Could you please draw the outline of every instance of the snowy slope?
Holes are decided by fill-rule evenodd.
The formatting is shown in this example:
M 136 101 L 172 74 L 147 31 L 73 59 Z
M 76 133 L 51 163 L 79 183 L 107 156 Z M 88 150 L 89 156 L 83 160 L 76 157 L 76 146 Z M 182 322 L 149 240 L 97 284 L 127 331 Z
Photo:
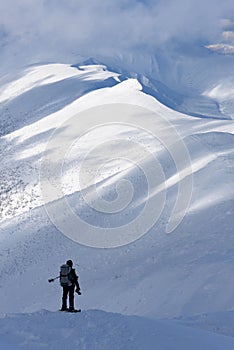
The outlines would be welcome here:
M 54 313 L 43 310 L 32 314 L 10 315 L 0 319 L 1 328 L 0 333 L 4 340 L 4 345 L 9 344 L 7 349 L 16 349 L 13 344 L 17 344 L 26 349 L 67 349 L 71 347 L 82 349 L 97 349 L 106 350 L 110 349 L 118 350 L 122 349 L 147 350 L 155 349 L 170 350 L 176 349 L 185 350 L 189 349 L 194 350 L 200 349 L 227 350 L 233 349 L 234 343 L 233 338 L 204 331 L 186 327 L 166 321 L 159 321 L 133 316 L 126 316 L 118 314 L 108 313 L 97 310 L 89 310 L 77 315 L 64 314 Z M 10 338 L 8 334 L 10 328 L 12 330 Z
M 201 42 L 189 43 L 178 43 L 176 40 L 173 45 L 158 49 L 155 55 L 147 55 L 143 52 L 136 56 L 132 54 L 122 55 L 109 60 L 100 56 L 100 61 L 104 60 L 113 70 L 125 73 L 130 73 L 133 78 L 136 77 L 141 83 L 145 92 L 157 98 L 161 103 L 177 111 L 191 115 L 204 118 L 222 118 L 233 119 L 233 94 L 234 82 L 233 78 L 234 62 L 233 56 L 224 54 L 211 53 Z
M 70 257 L 76 262 L 83 294 L 76 302 L 83 309 L 99 309 L 111 312 L 155 318 L 180 316 L 232 310 L 234 306 L 234 287 L 231 279 L 233 268 L 233 194 L 233 133 L 234 129 L 232 95 L 226 93 L 231 80 L 227 80 L 224 72 L 222 89 L 210 90 L 212 85 L 217 87 L 222 78 L 211 73 L 204 78 L 203 85 L 199 80 L 192 61 L 185 68 L 190 71 L 193 87 L 201 86 L 198 93 L 183 99 L 187 104 L 185 110 L 175 92 L 176 82 L 166 88 L 156 81 L 153 75 L 149 78 L 128 72 L 124 69 L 109 69 L 103 64 L 74 65 L 54 64 L 34 66 L 20 72 L 17 79 L 12 76 L 2 80 L 0 97 L 1 105 L 1 210 L 0 237 L 1 251 L 0 260 L 1 312 L 8 313 L 37 311 L 45 308 L 51 311 L 59 309 L 61 291 L 57 283 L 49 285 L 47 279 L 58 274 L 59 265 Z M 76 140 L 66 154 L 62 177 L 63 190 L 68 202 L 74 211 L 93 226 L 102 227 L 112 227 L 128 223 L 139 215 L 147 200 L 147 182 L 139 166 L 150 171 L 154 168 L 154 159 L 142 159 L 134 149 L 132 141 L 150 151 L 161 165 L 165 177 L 166 201 L 159 219 L 146 235 L 131 244 L 102 250 L 81 245 L 64 236 L 50 221 L 46 212 L 40 186 L 40 167 L 49 138 L 56 131 L 63 132 L 63 128 L 73 115 L 99 105 L 125 103 L 145 108 L 155 114 L 153 124 L 156 130 L 162 126 L 160 116 L 175 127 L 180 137 L 186 144 L 191 160 L 193 179 L 192 199 L 184 220 L 172 233 L 166 234 L 167 224 L 176 201 L 179 183 L 176 167 L 169 153 L 156 138 L 140 128 L 119 124 L 98 127 Z M 234 340 L 198 331 L 188 331 L 188 340 L 184 339 L 184 329 L 178 330 L 176 325 L 159 324 L 142 318 L 137 319 L 87 310 L 78 322 L 84 336 L 75 338 L 75 343 L 87 348 L 97 345 L 95 338 L 89 339 L 86 329 L 93 329 L 96 336 L 103 335 L 106 348 L 136 348 L 141 340 L 150 350 L 157 339 L 162 349 L 171 349 L 176 339 L 179 349 L 207 348 L 232 349 Z M 82 198 L 82 186 L 76 178 L 81 168 L 80 164 L 91 148 L 98 149 L 91 159 L 91 168 L 98 170 L 88 183 L 87 193 L 96 204 L 100 203 L 93 190 L 95 185 L 101 199 L 112 201 L 116 199 L 116 185 L 122 179 L 129 179 L 135 192 L 132 201 L 122 212 L 106 215 L 91 208 Z M 44 318 L 53 328 L 52 333 L 61 327 L 61 316 L 47 311 L 33 314 L 10 316 L 1 320 L 5 325 L 4 338 L 16 323 L 23 325 L 20 334 L 15 334 L 15 342 L 36 348 L 44 341 L 59 348 L 59 342 L 46 334 L 46 340 L 35 339 L 33 327 Z M 162 183 L 148 196 L 156 199 L 156 211 L 161 199 Z M 190 109 L 201 105 L 202 91 L 207 98 L 198 113 Z M 105 337 L 106 328 L 109 323 L 114 331 L 113 337 Z M 180 96 L 185 96 L 185 86 L 182 82 L 178 87 Z M 61 197 L 56 202 L 58 218 L 64 215 L 59 209 Z M 77 122 L 83 127 L 86 122 L 80 113 Z M 130 165 L 123 156 L 134 159 L 137 166 Z M 120 327 L 124 324 L 130 328 L 130 336 Z M 231 68 L 233 63 L 227 64 L 227 59 L 219 65 Z M 117 341 L 120 333 L 124 335 L 120 346 Z M 101 319 L 104 323 L 104 331 L 97 325 Z M 229 110 L 218 110 L 228 102 Z M 181 172 L 181 176 L 186 178 L 187 171 L 185 167 Z M 205 70 L 211 63 L 203 60 Z M 160 67 L 159 74 L 165 77 L 165 72 Z M 188 82 L 185 70 L 181 76 Z M 191 115 L 178 112 L 191 110 Z M 119 141 L 127 143 L 123 150 Z M 78 315 L 64 315 L 66 322 L 68 317 Z M 217 112 L 217 104 L 219 99 L 220 104 Z M 40 329 L 42 335 L 45 328 Z

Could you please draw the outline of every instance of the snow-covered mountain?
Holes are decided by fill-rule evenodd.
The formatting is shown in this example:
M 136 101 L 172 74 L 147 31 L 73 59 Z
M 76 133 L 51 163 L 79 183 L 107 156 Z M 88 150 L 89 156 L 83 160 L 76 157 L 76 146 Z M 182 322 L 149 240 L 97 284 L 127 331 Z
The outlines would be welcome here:
M 69 327 L 69 316 L 79 330 L 79 335 L 74 337 L 74 344 L 83 349 L 155 349 L 156 343 L 163 349 L 190 349 L 204 348 L 221 349 L 233 349 L 233 330 L 223 331 L 222 326 L 228 328 L 226 319 L 230 319 L 233 325 L 234 285 L 232 281 L 234 244 L 233 194 L 234 70 L 233 56 L 217 54 L 204 47 L 192 50 L 182 45 L 171 52 L 160 52 L 152 57 L 123 57 L 90 59 L 77 64 L 47 63 L 32 65 L 2 76 L 0 81 L 1 159 L 0 287 L 1 335 L 9 343 L 9 331 L 12 343 L 23 345 L 27 348 L 63 348 L 68 334 L 62 329 Z M 57 275 L 60 264 L 69 257 L 76 262 L 83 294 L 76 302 L 85 312 L 80 316 L 51 313 L 60 307 L 61 290 L 58 283 L 48 284 L 47 279 Z M 108 236 L 112 231 L 123 234 L 110 249 L 98 249 L 101 228 L 106 228 Z M 201 324 L 191 316 L 208 313 L 207 323 L 200 328 L 224 334 L 219 335 L 187 327 Z M 80 218 L 75 227 L 64 207 L 64 197 L 75 218 Z M 182 216 L 169 234 L 168 225 L 175 215 Z M 49 180 L 51 187 L 43 187 L 45 173 Z M 61 154 L 62 164 L 58 174 L 55 170 Z M 153 220 L 146 231 L 141 233 L 147 220 Z M 77 233 L 77 239 L 70 239 L 73 231 Z M 56 193 L 58 180 L 62 191 Z M 220 325 L 215 321 L 221 311 Z M 35 335 L 36 324 L 42 324 Z M 5 313 L 19 313 L 5 317 Z

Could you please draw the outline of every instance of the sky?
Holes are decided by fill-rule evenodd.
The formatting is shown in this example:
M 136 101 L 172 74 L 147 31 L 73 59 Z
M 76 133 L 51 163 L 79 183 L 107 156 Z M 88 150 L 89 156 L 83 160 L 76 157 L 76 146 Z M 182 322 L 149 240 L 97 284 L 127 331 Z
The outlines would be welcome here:
M 138 53 L 143 51 L 152 55 L 160 47 L 168 45 L 174 40 L 179 40 L 187 42 L 193 40 L 201 40 L 207 43 L 213 43 L 220 35 L 220 20 L 224 18 L 230 18 L 230 14 L 234 12 L 234 0 L 103 0 L 33 0 L 10 0 L 6 1 L 0 0 L 0 36 L 1 62 L 12 57 L 12 61 L 23 57 L 27 61 L 40 60 L 77 54 L 95 57 L 95 54 L 109 55 L 126 52 Z

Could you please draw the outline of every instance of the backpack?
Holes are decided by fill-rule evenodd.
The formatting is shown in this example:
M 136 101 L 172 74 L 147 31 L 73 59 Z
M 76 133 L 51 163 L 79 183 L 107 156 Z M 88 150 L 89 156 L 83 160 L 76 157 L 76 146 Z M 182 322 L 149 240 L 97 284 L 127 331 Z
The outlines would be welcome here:
M 70 287 L 72 284 L 71 267 L 69 265 L 65 264 L 63 264 L 60 268 L 60 285 L 63 287 Z

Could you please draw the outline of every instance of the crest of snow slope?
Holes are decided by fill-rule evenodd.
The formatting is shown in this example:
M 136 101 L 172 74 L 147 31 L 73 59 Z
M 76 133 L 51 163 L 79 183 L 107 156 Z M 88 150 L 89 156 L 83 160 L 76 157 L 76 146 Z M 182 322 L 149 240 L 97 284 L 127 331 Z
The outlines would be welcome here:
M 2 338 L 0 344 L 7 350 L 18 350 L 17 343 L 20 349 L 39 349 L 43 348 L 60 350 L 72 347 L 80 349 L 86 349 L 107 350 L 111 349 L 116 350 L 124 349 L 128 350 L 135 349 L 153 350 L 158 348 L 162 350 L 189 350 L 206 349 L 219 350 L 223 349 L 228 350 L 233 350 L 234 338 L 185 327 L 166 321 L 159 321 L 133 316 L 125 316 L 118 314 L 108 313 L 97 310 L 90 310 L 77 315 L 53 313 L 43 310 L 39 312 L 31 314 L 13 314 L 0 319 L 0 333 Z M 11 335 L 9 338 L 9 329 Z
M 155 55 L 147 55 L 143 52 L 137 55 L 125 54 L 120 54 L 114 58 L 107 59 L 101 57 L 114 71 L 127 72 L 131 72 L 131 77 L 136 77 L 142 85 L 144 92 L 153 96 L 162 103 L 170 108 L 183 113 L 203 118 L 218 118 L 233 119 L 233 94 L 223 94 L 223 90 L 228 91 L 233 90 L 234 82 L 233 78 L 234 64 L 233 56 L 225 54 L 219 54 L 206 47 L 201 42 L 193 43 L 185 43 L 176 41 L 169 46 L 158 49 Z M 223 89 L 215 95 L 211 93 L 214 90 L 219 90 L 220 85 Z
M 48 285 L 47 278 L 57 274 L 58 267 L 68 256 L 79 262 L 79 271 L 83 295 L 78 301 L 82 308 L 96 308 L 127 314 L 147 315 L 152 317 L 173 316 L 232 309 L 234 289 L 231 279 L 233 268 L 233 124 L 233 120 L 195 118 L 175 112 L 160 104 L 156 99 L 142 91 L 142 85 L 135 79 L 129 79 L 116 73 L 110 72 L 103 66 L 83 66 L 77 69 L 65 65 L 33 67 L 17 81 L 2 87 L 1 144 L 1 257 L 1 311 L 6 312 L 28 312 L 44 308 L 57 309 L 61 292 L 57 284 Z M 65 163 L 63 181 L 64 190 L 68 200 L 75 210 L 88 221 L 98 226 L 122 223 L 138 214 L 139 207 L 136 203 L 143 205 L 147 194 L 146 182 L 137 169 L 124 162 L 113 162 L 104 168 L 94 181 L 104 197 L 115 198 L 115 183 L 123 176 L 132 181 L 135 192 L 134 202 L 123 215 L 106 217 L 93 211 L 82 202 L 76 178 L 80 161 L 91 147 L 112 139 L 133 139 L 152 151 L 160 162 L 166 175 L 167 204 L 159 220 L 146 236 L 133 244 L 112 250 L 98 250 L 78 245 L 65 237 L 51 224 L 43 207 L 38 178 L 40 162 L 47 142 L 54 129 L 60 127 L 63 121 L 78 112 L 93 106 L 116 102 L 136 104 L 161 114 L 175 126 L 189 149 L 194 177 L 194 183 L 191 206 L 181 225 L 170 235 L 165 235 L 165 227 L 176 197 L 178 182 L 175 166 L 166 151 L 153 137 L 139 130 L 121 126 L 111 126 L 94 130 L 79 140 L 69 152 Z M 96 161 L 97 167 L 108 152 L 104 150 Z M 39 78 L 42 69 L 43 83 Z M 118 159 L 118 147 L 114 151 Z M 10 99 L 10 90 L 14 95 Z

